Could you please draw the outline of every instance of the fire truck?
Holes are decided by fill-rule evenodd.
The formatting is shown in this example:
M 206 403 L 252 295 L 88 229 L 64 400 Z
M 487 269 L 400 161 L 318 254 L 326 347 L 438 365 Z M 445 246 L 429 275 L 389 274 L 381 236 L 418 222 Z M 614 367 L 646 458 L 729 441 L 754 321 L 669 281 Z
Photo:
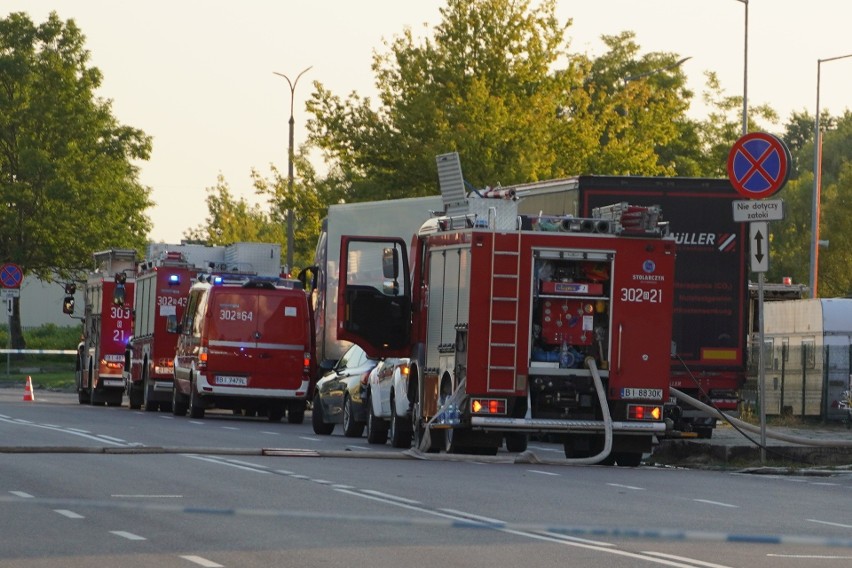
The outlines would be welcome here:
M 663 404 L 668 401 L 676 243 L 667 233 L 658 208 L 621 203 L 596 209 L 590 218 L 517 215 L 515 199 L 467 199 L 457 154 L 438 156 L 438 168 L 445 208 L 443 216 L 429 220 L 412 239 L 410 253 L 404 239 L 347 235 L 341 239 L 337 324 L 337 338 L 359 343 L 372 357 L 410 357 L 409 398 L 416 446 L 419 450 L 495 454 L 505 441 L 509 451 L 524 451 L 530 432 L 560 438 L 567 458 L 587 463 L 613 463 L 634 467 L 665 431 Z
M 84 294 L 83 337 L 77 351 L 75 375 L 76 387 L 80 404 L 120 406 L 123 399 L 124 387 L 123 373 L 125 358 L 125 346 L 132 333 L 132 317 L 134 290 L 136 251 L 128 249 L 111 249 L 93 253 L 96 269 L 87 277 Z M 73 305 L 67 306 L 64 311 L 73 310 Z
M 130 409 L 140 409 L 143 405 L 146 411 L 171 410 L 176 336 L 168 332 L 167 327 L 170 316 L 180 320 L 186 307 L 189 289 L 199 270 L 195 264 L 190 263 L 182 252 L 172 250 L 163 252 L 154 258 L 138 264 L 135 280 L 134 333 L 127 346 L 124 367 L 124 387 L 128 396 Z

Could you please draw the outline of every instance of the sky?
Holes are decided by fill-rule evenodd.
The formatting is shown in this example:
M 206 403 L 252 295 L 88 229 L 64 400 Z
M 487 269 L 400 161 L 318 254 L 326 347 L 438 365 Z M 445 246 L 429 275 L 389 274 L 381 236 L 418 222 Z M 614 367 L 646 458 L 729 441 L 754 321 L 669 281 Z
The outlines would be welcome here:
M 154 225 L 149 237 L 156 242 L 179 243 L 187 230 L 202 225 L 207 217 L 206 194 L 222 174 L 234 197 L 257 203 L 250 176 L 252 168 L 269 178 L 271 164 L 286 176 L 291 91 L 281 72 L 292 80 L 310 66 L 296 84 L 293 100 L 296 147 L 305 141 L 306 102 L 316 80 L 342 98 L 354 91 L 363 96 L 375 96 L 372 55 L 408 27 L 418 38 L 428 34 L 439 21 L 444 0 L 150 0 L 141 2 L 114 0 L 3 0 L 0 16 L 25 11 L 35 23 L 42 23 L 53 10 L 64 20 L 73 19 L 85 35 L 91 65 L 100 69 L 104 78 L 97 96 L 112 100 L 113 113 L 120 123 L 139 128 L 154 138 L 151 160 L 139 163 L 141 183 L 151 188 L 155 206 L 147 212 Z M 682 65 L 697 100 L 703 90 L 705 71 L 716 72 L 727 95 L 742 95 L 744 80 L 745 4 L 740 0 L 557 0 L 559 18 L 574 21 L 568 32 L 572 51 L 599 57 L 605 50 L 599 37 L 632 30 L 643 52 L 667 51 L 691 58 Z M 817 93 L 817 60 L 852 54 L 852 1 L 842 0 L 748 0 L 748 105 L 770 104 L 785 121 L 792 112 L 815 112 Z M 852 58 L 848 59 L 821 63 L 820 108 L 837 115 L 852 106 Z M 701 118 L 703 108 L 695 99 L 690 114 Z M 321 157 L 312 165 L 323 172 Z

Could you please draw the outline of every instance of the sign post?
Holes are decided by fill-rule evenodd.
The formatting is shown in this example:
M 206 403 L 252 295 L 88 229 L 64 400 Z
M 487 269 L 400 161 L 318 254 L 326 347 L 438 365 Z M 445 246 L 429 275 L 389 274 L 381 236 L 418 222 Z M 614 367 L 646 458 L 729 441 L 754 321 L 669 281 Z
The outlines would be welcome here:
M 783 202 L 779 200 L 765 200 L 784 186 L 789 176 L 790 152 L 782 140 L 770 134 L 756 132 L 743 135 L 735 142 L 730 151 L 727 163 L 728 177 L 738 193 L 750 201 L 734 201 L 733 206 L 734 221 L 750 223 L 750 271 L 758 273 L 758 323 L 759 331 L 758 372 L 761 440 L 761 462 L 766 463 L 766 395 L 764 362 L 765 352 L 763 307 L 764 297 L 764 276 L 769 267 L 769 256 L 768 221 L 784 219 Z

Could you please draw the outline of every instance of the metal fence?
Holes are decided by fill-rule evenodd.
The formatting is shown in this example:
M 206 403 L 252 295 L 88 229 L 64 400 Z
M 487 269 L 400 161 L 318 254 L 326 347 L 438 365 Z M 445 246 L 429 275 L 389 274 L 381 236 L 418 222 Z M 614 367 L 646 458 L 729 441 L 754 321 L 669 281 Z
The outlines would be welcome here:
M 797 416 L 803 418 L 815 418 L 827 421 L 837 421 L 846 419 L 846 412 L 841 406 L 845 391 L 850 390 L 850 374 L 852 370 L 852 350 L 849 345 L 817 345 L 812 339 L 766 338 L 764 344 L 765 411 L 768 416 Z M 749 381 L 741 394 L 745 404 L 753 404 L 756 409 L 759 405 L 758 358 L 757 342 L 753 342 L 749 354 Z

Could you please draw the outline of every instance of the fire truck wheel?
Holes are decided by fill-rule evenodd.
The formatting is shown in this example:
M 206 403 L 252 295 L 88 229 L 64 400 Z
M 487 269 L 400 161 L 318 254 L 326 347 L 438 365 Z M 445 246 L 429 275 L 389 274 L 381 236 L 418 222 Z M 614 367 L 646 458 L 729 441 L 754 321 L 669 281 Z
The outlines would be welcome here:
M 152 400 L 153 398 L 153 385 L 150 384 L 148 377 L 146 373 L 143 379 L 142 393 L 144 408 L 146 412 L 151 412 L 160 410 L 160 403 Z
M 512 452 L 518 452 L 518 453 L 526 451 L 528 443 L 528 438 L 526 434 L 521 432 L 513 432 L 505 434 L 505 442 L 507 451 Z
M 103 399 L 101 393 L 100 395 L 90 382 L 89 393 L 89 402 L 91 406 L 102 406 L 106 403 Z
M 347 395 L 344 399 L 343 412 L 343 424 L 344 436 L 349 437 L 362 437 L 365 428 L 365 424 L 357 421 L 354 414 L 351 398 Z
M 189 414 L 191 418 L 198 419 L 204 418 L 205 410 L 203 406 L 194 381 L 190 381 L 190 389 Z
M 134 386 L 132 381 L 127 389 L 129 409 L 133 410 L 137 410 L 141 408 L 143 404 L 143 395 L 142 390 L 135 386 Z
M 175 416 L 185 416 L 187 411 L 187 405 L 182 394 L 180 394 L 178 390 L 176 384 L 173 388 L 172 399 L 172 414 Z
M 290 401 L 287 411 L 287 415 L 288 423 L 293 424 L 302 424 L 304 421 L 306 407 L 307 405 L 305 400 L 296 400 L 294 401 Z
M 329 435 L 333 432 L 335 424 L 331 423 L 326 423 L 323 417 L 322 404 L 319 395 L 316 395 L 313 402 L 312 409 L 312 426 L 315 433 L 319 435 Z
M 108 406 L 113 407 L 119 407 L 122 405 L 123 397 L 123 391 L 119 391 L 116 393 L 112 393 L 106 398 L 106 402 Z
M 411 420 L 406 417 L 401 417 L 397 414 L 394 402 L 392 398 L 391 407 L 392 412 L 389 430 L 391 445 L 395 448 L 410 448 L 412 441 L 412 425 Z
M 367 437 L 368 443 L 381 445 L 386 444 L 388 437 L 388 425 L 384 420 L 376 416 L 373 408 L 372 401 L 366 401 L 369 407 L 369 411 L 367 425 Z
M 614 453 L 616 465 L 623 467 L 638 467 L 641 463 L 642 457 L 642 453 L 620 452 Z

